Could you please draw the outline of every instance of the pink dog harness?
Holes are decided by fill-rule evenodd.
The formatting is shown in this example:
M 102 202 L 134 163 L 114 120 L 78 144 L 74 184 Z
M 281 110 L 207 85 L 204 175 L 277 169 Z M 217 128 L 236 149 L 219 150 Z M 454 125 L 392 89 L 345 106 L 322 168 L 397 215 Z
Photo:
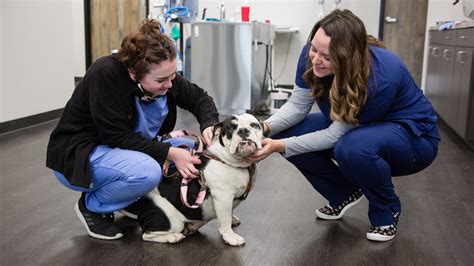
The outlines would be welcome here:
M 189 204 L 187 198 L 188 188 L 188 184 L 191 180 L 191 178 L 182 178 L 181 183 L 180 195 L 182 203 L 187 207 L 192 209 L 199 208 L 202 204 L 205 198 L 207 191 L 207 184 L 205 183 L 204 176 L 201 169 L 199 173 L 198 181 L 200 185 L 200 189 L 196 200 L 194 204 L 192 205 Z M 183 148 L 190 151 L 191 155 L 194 155 L 202 153 L 204 146 L 202 139 L 197 135 L 190 131 L 186 130 L 177 130 L 179 131 L 174 131 L 167 134 L 162 137 L 162 141 L 171 138 L 187 138 L 194 139 L 194 147 L 192 148 L 185 145 L 179 145 L 178 148 Z M 172 179 L 177 179 L 180 175 L 177 170 L 170 174 L 169 171 L 171 163 L 171 160 L 165 160 L 163 167 L 163 176 Z
M 173 138 L 180 138 L 182 137 L 194 139 L 194 148 L 189 147 L 186 145 L 179 145 L 178 147 L 189 150 L 192 155 L 198 155 L 224 163 L 221 159 L 204 149 L 204 145 L 202 139 L 197 135 L 190 131 L 184 130 L 178 130 L 167 134 L 162 137 L 162 140 Z M 180 190 L 180 195 L 182 203 L 187 207 L 193 209 L 199 208 L 203 203 L 207 193 L 208 187 L 202 170 L 199 170 L 199 174 L 197 180 L 200 184 L 200 188 L 195 202 L 191 205 L 187 200 L 188 188 L 188 184 L 193 178 L 182 178 Z M 252 187 L 255 176 L 256 165 L 254 163 L 248 168 L 250 177 L 247 187 L 243 195 L 238 198 L 240 200 L 245 200 Z M 171 162 L 170 160 L 166 160 L 163 166 L 163 176 L 172 179 L 177 179 L 180 175 L 178 171 L 176 171 L 169 173 Z

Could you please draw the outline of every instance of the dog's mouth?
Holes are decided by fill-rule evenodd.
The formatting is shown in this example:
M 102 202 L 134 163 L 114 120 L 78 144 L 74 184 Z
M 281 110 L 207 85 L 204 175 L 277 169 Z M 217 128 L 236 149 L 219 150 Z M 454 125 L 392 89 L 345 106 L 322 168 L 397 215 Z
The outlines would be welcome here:
M 256 151 L 257 149 L 257 145 L 254 140 L 248 139 L 242 139 L 239 143 L 237 149 L 239 154 L 243 156 L 246 156 Z

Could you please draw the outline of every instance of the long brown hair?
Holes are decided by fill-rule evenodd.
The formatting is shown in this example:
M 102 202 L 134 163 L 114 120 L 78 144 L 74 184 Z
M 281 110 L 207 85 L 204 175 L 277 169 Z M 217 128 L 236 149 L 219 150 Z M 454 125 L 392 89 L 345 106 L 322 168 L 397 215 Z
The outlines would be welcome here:
M 373 37 L 368 35 L 362 21 L 349 10 L 334 10 L 316 23 L 311 32 L 308 41 L 310 43 L 314 37 L 318 29 L 321 27 L 330 38 L 330 59 L 333 69 L 334 75 L 319 78 L 314 75 L 311 61 L 309 60 L 307 69 L 303 77 L 311 87 L 313 97 L 317 100 L 322 100 L 329 96 L 331 108 L 330 114 L 332 119 L 336 121 L 343 121 L 355 125 L 358 123 L 357 116 L 360 112 L 367 99 L 367 87 L 370 68 L 370 52 L 367 44 L 383 47 L 382 43 Z
M 126 67 L 134 71 L 136 80 L 141 80 L 142 77 L 149 72 L 151 64 L 159 64 L 164 61 L 176 58 L 177 52 L 171 39 L 161 32 L 161 28 L 159 22 L 154 19 L 146 19 L 143 22 L 138 32 L 131 33 L 124 38 L 121 44 L 118 55 L 119 60 L 125 63 Z

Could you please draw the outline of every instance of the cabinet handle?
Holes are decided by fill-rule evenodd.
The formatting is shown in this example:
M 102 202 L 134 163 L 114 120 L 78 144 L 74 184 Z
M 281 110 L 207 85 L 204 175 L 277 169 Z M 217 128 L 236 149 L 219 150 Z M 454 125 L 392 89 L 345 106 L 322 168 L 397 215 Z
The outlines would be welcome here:
M 432 52 L 433 57 L 438 57 L 437 51 L 440 49 L 437 47 L 433 47 Z
M 443 53 L 443 57 L 446 61 L 450 61 L 450 58 L 448 58 L 448 52 L 451 50 L 447 49 L 444 49 Z
M 467 39 L 467 36 L 461 35 L 463 36 L 459 36 L 460 39 Z
M 445 40 L 446 39 L 448 40 L 452 38 L 449 36 L 445 36 Z
M 457 61 L 461 64 L 463 64 L 467 62 L 467 59 L 466 61 L 462 61 L 462 56 L 468 53 L 465 51 L 459 51 L 457 55 Z

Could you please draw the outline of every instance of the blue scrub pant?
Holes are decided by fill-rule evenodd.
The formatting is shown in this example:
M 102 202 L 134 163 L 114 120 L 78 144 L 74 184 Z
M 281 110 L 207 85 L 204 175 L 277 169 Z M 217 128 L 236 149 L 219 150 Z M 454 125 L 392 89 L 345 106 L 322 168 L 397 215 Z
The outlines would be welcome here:
M 287 158 L 287 160 L 296 166 L 318 192 L 329 201 L 330 205 L 335 206 L 341 203 L 360 188 L 370 203 L 368 213 L 370 221 L 373 226 L 379 226 L 393 224 L 393 213 L 401 212 L 401 206 L 399 198 L 395 193 L 391 177 L 413 174 L 429 166 L 436 156 L 438 140 L 427 136 L 416 136 L 403 126 L 399 124 L 390 122 L 381 122 L 368 125 L 359 126 L 346 133 L 337 143 L 333 149 L 313 152 L 297 155 Z M 331 122 L 326 119 L 321 113 L 310 113 L 302 122 L 274 136 L 275 139 L 297 136 L 327 128 Z M 337 161 L 337 166 L 331 159 Z
M 89 189 L 71 185 L 61 172 L 54 171 L 55 177 L 65 186 L 70 189 L 77 191 L 85 192 L 85 196 L 86 208 L 92 212 L 103 213 L 110 213 L 124 208 L 136 201 L 138 198 L 154 189 L 160 183 L 162 176 L 162 168 L 160 164 L 150 156 L 141 152 L 116 148 L 111 148 L 105 145 L 99 145 L 90 153 L 89 158 L 92 182 L 92 188 Z M 164 141 L 169 143 L 174 147 L 181 146 L 194 147 L 194 141 L 187 138 L 172 138 Z

